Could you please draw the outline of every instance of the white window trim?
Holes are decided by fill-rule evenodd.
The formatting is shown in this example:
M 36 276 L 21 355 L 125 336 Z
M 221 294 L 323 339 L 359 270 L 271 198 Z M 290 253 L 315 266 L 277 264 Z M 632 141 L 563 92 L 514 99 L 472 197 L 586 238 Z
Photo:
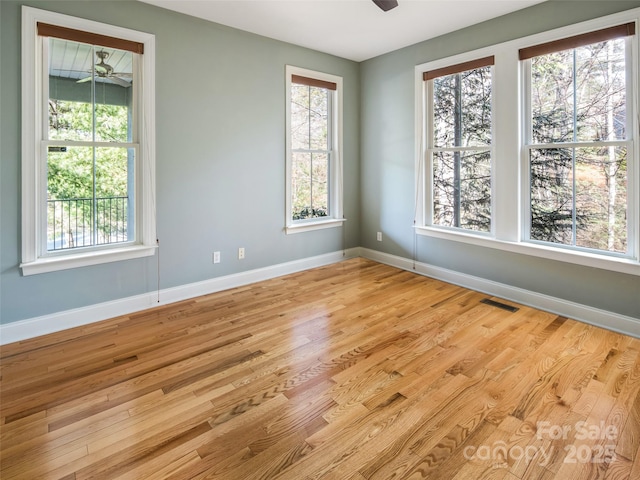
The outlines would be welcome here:
M 56 13 L 23 6 L 22 11 L 22 194 L 22 262 L 20 267 L 24 276 L 154 255 L 156 248 L 155 187 L 155 36 L 150 34 Z M 40 207 L 44 179 L 39 141 L 44 127 L 40 82 L 43 77 L 43 69 L 37 32 L 37 21 L 144 43 L 144 53 L 141 57 L 143 75 L 141 79 L 142 93 L 138 101 L 140 120 L 140 166 L 136 172 L 136 192 L 138 199 L 136 231 L 136 243 L 129 245 L 67 251 L 53 255 L 45 255 L 40 246 L 42 211 Z
M 634 275 L 640 275 L 640 178 L 639 137 L 634 138 L 635 149 L 628 173 L 632 194 L 629 198 L 629 218 L 635 219 L 630 236 L 632 258 L 571 249 L 525 241 L 525 224 L 527 207 L 522 200 L 528 190 L 524 138 L 524 116 L 522 84 L 523 67 L 518 57 L 518 50 L 523 47 L 556 40 L 626 22 L 636 21 L 636 34 L 632 39 L 633 101 L 636 111 L 631 131 L 638 135 L 640 120 L 640 77 L 638 72 L 640 61 L 638 42 L 640 17 L 639 8 L 584 22 L 422 64 L 415 67 L 415 170 L 416 186 L 415 232 L 420 235 L 585 266 Z M 426 160 L 426 133 L 425 111 L 427 102 L 422 72 L 460 63 L 490 55 L 495 55 L 492 97 L 494 129 L 492 141 L 494 156 L 492 166 L 492 235 L 481 234 L 429 225 L 427 213 L 430 177 Z
M 292 234 L 341 226 L 345 220 L 343 216 L 343 96 L 343 79 L 339 76 L 287 65 L 285 69 L 286 79 L 285 83 L 286 127 L 286 178 L 285 193 L 286 197 L 285 210 L 285 233 Z M 292 75 L 297 75 L 335 83 L 337 87 L 334 96 L 334 102 L 332 110 L 332 121 L 333 131 L 331 137 L 333 143 L 330 168 L 330 194 L 331 216 L 296 221 L 292 221 L 291 183 L 292 169 L 291 118 L 291 93 Z

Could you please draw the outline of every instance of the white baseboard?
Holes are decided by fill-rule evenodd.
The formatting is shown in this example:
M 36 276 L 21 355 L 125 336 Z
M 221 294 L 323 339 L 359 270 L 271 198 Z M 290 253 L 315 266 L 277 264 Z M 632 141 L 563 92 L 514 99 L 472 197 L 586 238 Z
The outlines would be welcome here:
M 93 305 L 0 325 L 0 345 L 7 344 L 96 322 L 136 312 L 153 307 L 172 303 L 273 278 L 292 273 L 339 262 L 345 259 L 359 256 L 360 248 L 353 248 L 247 271 L 171 288 Z
M 151 307 L 164 305 L 309 269 L 339 262 L 345 259 L 361 256 L 385 264 L 492 295 L 631 336 L 640 338 L 640 320 L 511 286 L 419 262 L 366 248 L 357 247 L 350 249 L 307 258 L 161 290 L 117 300 L 0 325 L 0 345 L 16 342 L 140 311 Z
M 360 248 L 360 256 L 379 262 L 477 291 L 516 302 L 528 306 L 563 316 L 627 335 L 640 338 L 640 320 L 630 317 L 576 303 L 485 279 L 418 262 L 405 258 L 365 248 Z

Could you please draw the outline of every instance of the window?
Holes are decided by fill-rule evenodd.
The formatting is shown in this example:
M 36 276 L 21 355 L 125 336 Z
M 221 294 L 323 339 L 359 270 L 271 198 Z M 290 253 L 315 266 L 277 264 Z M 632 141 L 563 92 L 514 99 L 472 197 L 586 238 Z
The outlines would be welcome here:
M 152 80 L 153 36 L 30 8 L 23 7 L 23 78 L 28 79 L 23 85 L 23 270 L 24 275 L 143 256 L 153 254 L 155 245 L 153 142 L 152 116 L 153 108 Z
M 629 157 L 633 150 L 631 116 L 632 82 L 628 82 L 631 69 L 631 49 L 630 36 L 634 33 L 635 23 L 623 25 L 520 50 L 520 57 L 525 63 L 529 97 L 526 128 L 529 186 L 527 228 L 529 240 L 626 255 L 630 253 L 629 232 L 635 224 L 629 214 Z
M 286 204 L 287 218 L 287 232 L 291 233 L 342 225 L 342 214 L 341 118 L 342 114 L 341 98 L 342 81 L 340 77 L 288 66 L 286 71 L 287 79 L 287 196 Z
M 500 250 L 640 276 L 640 163 L 637 137 L 640 127 L 637 24 L 640 18 L 640 9 L 635 9 L 429 62 L 415 67 L 416 121 L 416 196 L 415 233 Z
M 478 60 L 430 71 L 424 73 L 428 102 L 428 132 L 427 161 L 430 168 L 431 195 L 428 208 L 430 224 L 443 227 L 452 227 L 481 232 L 491 232 L 491 158 L 492 118 L 491 97 L 493 56 Z

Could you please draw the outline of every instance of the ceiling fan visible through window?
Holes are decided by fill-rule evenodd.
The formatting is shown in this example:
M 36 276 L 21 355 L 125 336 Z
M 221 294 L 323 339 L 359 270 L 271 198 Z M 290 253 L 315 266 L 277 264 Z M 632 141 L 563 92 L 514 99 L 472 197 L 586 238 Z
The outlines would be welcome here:
M 93 66 L 93 72 L 96 77 L 107 79 L 123 87 L 130 87 L 131 83 L 119 77 L 131 77 L 133 74 L 126 72 L 115 72 L 113 67 L 104 61 L 109 57 L 110 53 L 104 50 L 100 50 L 95 52 L 99 60 L 100 61 Z M 76 83 L 81 83 L 91 81 L 94 75 L 90 75 L 77 81 Z
M 398 1 L 396 0 L 373 0 L 374 3 L 385 12 L 390 10 L 398 6 Z

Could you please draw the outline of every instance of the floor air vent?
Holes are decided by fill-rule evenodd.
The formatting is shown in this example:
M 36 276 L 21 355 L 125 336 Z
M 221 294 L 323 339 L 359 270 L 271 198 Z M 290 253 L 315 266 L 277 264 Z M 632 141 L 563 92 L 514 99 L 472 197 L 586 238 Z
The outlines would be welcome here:
M 519 308 L 499 302 L 486 298 L 479 301 L 482 303 L 499 308 L 512 312 L 515 312 L 519 310 Z

